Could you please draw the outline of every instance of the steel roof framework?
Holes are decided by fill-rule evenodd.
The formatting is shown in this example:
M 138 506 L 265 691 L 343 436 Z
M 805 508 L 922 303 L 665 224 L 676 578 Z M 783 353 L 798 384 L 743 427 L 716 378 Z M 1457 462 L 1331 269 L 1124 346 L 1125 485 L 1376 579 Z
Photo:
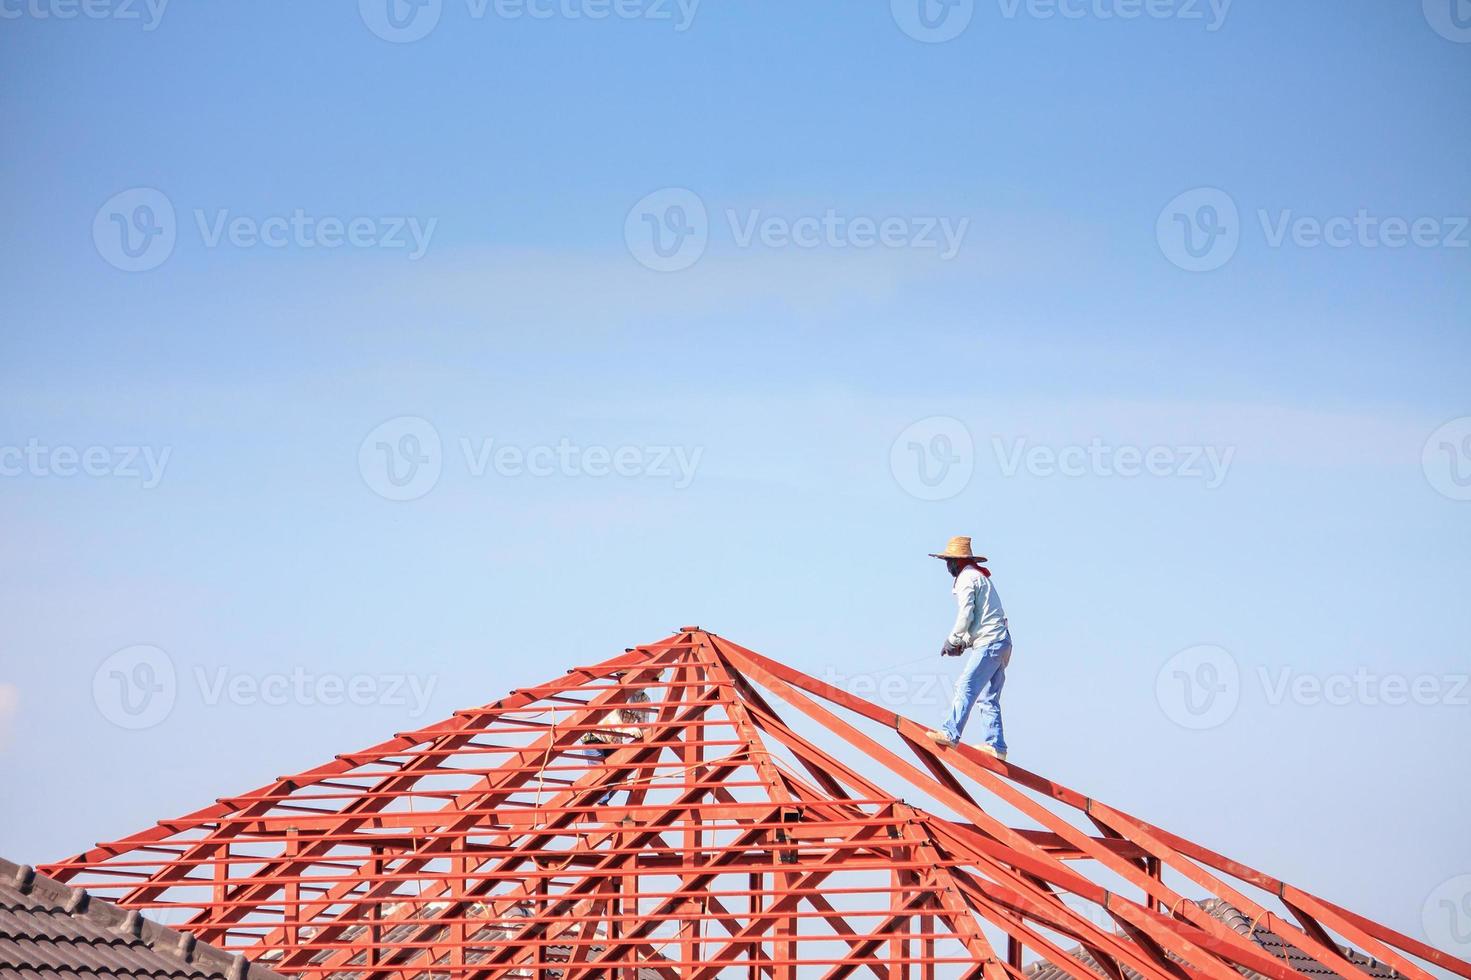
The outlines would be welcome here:
M 886 980 L 1023 977 L 1024 963 L 1046 959 L 1079 980 L 1101 976 L 1064 949 L 1081 945 L 1113 980 L 1128 970 L 1148 978 L 1240 980 L 1242 969 L 1280 980 L 1304 975 L 1204 912 L 1192 898 L 1214 895 L 1262 923 L 1332 973 L 1361 980 L 1366 973 L 1340 946 L 1354 947 L 1416 980 L 1431 980 L 1426 963 L 1471 979 L 1471 964 L 1028 771 L 963 746 L 942 750 L 923 738 L 924 727 L 695 626 L 668 638 L 443 720 L 41 869 L 134 909 L 159 911 L 199 937 L 308 980 L 478 980 L 500 977 L 834 980 L 860 971 Z M 608 718 L 636 690 L 649 694 L 639 738 L 596 753 L 581 741 L 589 733 L 615 736 Z M 786 724 L 776 704 L 803 715 L 803 726 L 835 738 L 837 755 Z M 930 805 L 911 804 L 875 783 L 879 772 Z M 1022 814 L 1024 826 L 1000 821 L 996 811 Z

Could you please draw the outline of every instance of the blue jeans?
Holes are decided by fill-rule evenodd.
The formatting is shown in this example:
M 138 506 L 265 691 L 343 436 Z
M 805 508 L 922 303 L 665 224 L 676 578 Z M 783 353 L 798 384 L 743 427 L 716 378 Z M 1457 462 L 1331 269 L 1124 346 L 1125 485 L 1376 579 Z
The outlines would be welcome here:
M 987 645 L 973 647 L 959 679 L 950 713 L 942 728 L 952 741 L 958 743 L 974 707 L 979 706 L 981 720 L 984 726 L 984 742 L 999 752 L 1006 751 L 1000 707 L 1000 696 L 1005 680 L 1004 659 L 1011 649 L 1012 642 L 1009 632 Z
M 592 747 L 586 758 L 600 762 L 608 759 L 613 753 L 613 748 Z M 614 787 L 601 795 L 594 805 L 599 807 L 609 805 L 616 793 L 618 788 Z

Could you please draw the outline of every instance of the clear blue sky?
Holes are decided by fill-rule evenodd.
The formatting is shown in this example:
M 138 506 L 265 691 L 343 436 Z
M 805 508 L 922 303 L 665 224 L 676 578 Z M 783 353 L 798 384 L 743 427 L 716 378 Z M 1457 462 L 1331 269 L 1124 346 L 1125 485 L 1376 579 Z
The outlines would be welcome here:
M 1471 871 L 1471 692 L 1458 686 L 1471 669 L 1470 421 L 1471 42 L 1434 1 L 1315 0 L 1153 5 L 1168 16 L 1116 17 L 1128 0 L 1091 0 L 1048 18 L 1046 5 L 978 0 L 956 37 L 931 44 L 897 2 L 703 2 L 686 23 L 678 4 L 631 0 L 622 10 L 657 16 L 593 18 L 574 0 L 541 19 L 444 0 L 427 35 L 405 42 L 373 4 L 246 2 L 97 8 L 109 17 L 58 19 L 65 0 L 4 0 L 0 31 L 4 262 L 0 271 L 0 636 L 0 851 L 23 862 L 53 859 L 696 622 L 817 675 L 933 676 L 953 600 L 930 551 L 967 532 L 990 558 L 1018 643 L 1005 703 L 1014 760 L 1413 933 L 1441 883 Z M 408 674 L 432 686 L 425 703 L 324 704 L 298 693 L 264 705 L 248 684 L 295 672 L 346 679 Z M 115 723 L 112 655 L 141 644 L 163 650 L 178 689 L 162 719 L 139 730 Z M 704 245 L 686 269 L 654 271 L 640 200 L 685 188 L 704 213 Z M 1202 721 L 1170 695 L 1203 644 L 1209 668 L 1235 665 L 1234 710 Z M 381 453 L 432 459 L 433 487 L 388 482 Z M 913 469 L 910 442 L 963 468 L 933 493 Z M 426 234 L 425 249 L 321 244 L 360 217 L 363 243 Z M 1160 475 L 1121 476 L 1109 462 L 1119 450 L 1156 451 Z M 917 680 L 890 700 L 921 719 L 940 714 Z M 928 226 L 964 229 L 953 256 L 919 242 Z M 1341 247 L 1314 243 L 1313 225 L 1356 220 Z M 1393 247 L 1385 220 L 1420 226 L 1422 242 Z M 861 226 L 888 220 L 896 243 L 863 246 Z M 1424 703 L 1390 704 L 1395 679 L 1430 692 Z M 1209 448 L 1224 462 L 1216 480 L 1189 463 Z M 1193 272 L 1180 223 L 1209 248 Z M 665 233 L 699 213 L 653 211 Z M 630 475 L 595 475 L 620 448 Z M 129 273 L 121 230 L 147 265 Z M 782 237 L 826 222 L 802 247 Z

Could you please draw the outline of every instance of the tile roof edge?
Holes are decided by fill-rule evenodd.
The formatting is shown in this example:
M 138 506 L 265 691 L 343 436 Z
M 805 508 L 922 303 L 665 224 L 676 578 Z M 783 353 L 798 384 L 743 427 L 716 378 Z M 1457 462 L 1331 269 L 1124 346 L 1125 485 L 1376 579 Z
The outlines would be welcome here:
M 1208 914 L 1227 927 L 1247 938 L 1252 938 L 1259 924 L 1230 902 L 1220 898 L 1210 898 L 1202 900 L 1197 900 L 1197 904 Z
M 23 895 L 31 895 L 59 906 L 68 914 L 82 916 L 123 937 L 137 939 L 159 954 L 177 959 L 185 964 L 221 973 L 229 980 L 287 980 L 283 976 L 245 957 L 198 940 L 192 932 L 171 927 L 145 917 L 135 910 L 128 910 L 81 888 L 73 887 L 36 871 L 33 866 L 18 864 L 0 856 L 0 883 L 9 884 Z

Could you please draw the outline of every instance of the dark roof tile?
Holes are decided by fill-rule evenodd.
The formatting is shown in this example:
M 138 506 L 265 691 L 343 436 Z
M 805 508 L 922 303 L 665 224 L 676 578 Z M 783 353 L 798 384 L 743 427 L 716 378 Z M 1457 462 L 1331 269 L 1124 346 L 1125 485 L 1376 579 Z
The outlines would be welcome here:
M 259 965 L 196 940 L 188 933 L 174 930 L 37 873 L 33 869 L 0 859 L 0 980 L 284 980 L 279 975 Z
M 1213 898 L 1197 903 L 1211 916 L 1243 936 L 1248 936 L 1267 953 L 1277 959 L 1286 961 L 1287 966 L 1301 974 L 1329 976 L 1335 975 L 1310 956 L 1261 924 L 1256 924 L 1238 909 L 1223 900 Z M 1355 962 L 1363 965 L 1372 980 L 1405 980 L 1397 971 L 1354 950 L 1345 949 L 1345 954 Z M 1029 980 L 1072 980 L 1069 973 L 1049 961 L 1041 960 L 1030 965 L 1024 970 Z M 1089 953 L 1078 946 L 1067 953 L 1101 978 L 1103 974 Z M 1126 980 L 1142 980 L 1134 970 L 1124 968 Z M 1243 975 L 1250 980 L 1261 980 L 1261 974 L 1242 969 Z

